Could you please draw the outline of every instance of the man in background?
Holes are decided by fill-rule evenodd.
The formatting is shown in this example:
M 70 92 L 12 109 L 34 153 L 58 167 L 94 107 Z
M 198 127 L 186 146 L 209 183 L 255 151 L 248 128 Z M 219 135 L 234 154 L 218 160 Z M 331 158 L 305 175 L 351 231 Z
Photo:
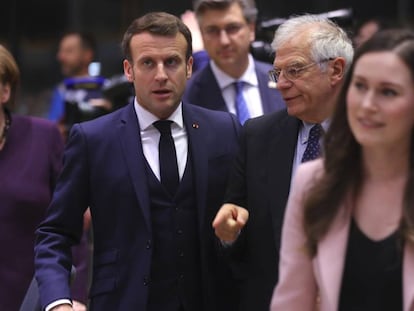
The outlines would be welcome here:
M 102 89 L 105 79 L 100 76 L 100 64 L 95 62 L 96 52 L 96 42 L 92 35 L 79 31 L 72 31 L 64 34 L 60 41 L 57 55 L 57 59 L 61 68 L 61 72 L 64 77 L 63 81 L 57 85 L 53 92 L 48 115 L 48 119 L 57 122 L 64 138 L 66 139 L 67 133 L 71 125 L 76 122 L 83 121 L 94 118 L 111 110 L 111 103 L 107 100 L 103 100 Z
M 195 74 L 189 82 L 184 97 L 184 101 L 211 109 L 226 111 L 236 114 L 242 124 L 249 118 L 255 117 L 285 108 L 285 106 L 279 92 L 275 89 L 273 84 L 269 84 L 268 71 L 272 69 L 271 65 L 255 60 L 250 53 L 250 44 L 255 38 L 255 23 L 257 15 L 257 10 L 253 1 L 249 0 L 201 0 L 195 2 L 195 11 L 205 48 L 210 58 L 209 64 Z

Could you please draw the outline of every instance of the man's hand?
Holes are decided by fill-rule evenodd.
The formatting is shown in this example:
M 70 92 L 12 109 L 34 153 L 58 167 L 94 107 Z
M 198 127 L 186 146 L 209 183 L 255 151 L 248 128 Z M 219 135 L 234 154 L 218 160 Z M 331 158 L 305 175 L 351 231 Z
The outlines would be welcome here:
M 80 302 L 79 302 L 75 300 L 73 302 L 73 310 L 76 311 L 87 311 L 87 309 L 85 305 Z
M 232 204 L 224 204 L 220 209 L 217 214 L 212 224 L 215 231 L 216 236 L 222 241 L 228 243 L 233 243 L 237 238 L 241 230 L 245 225 L 248 219 L 249 215 L 247 210 L 239 206 Z
M 50 311 L 74 311 L 74 310 L 70 304 L 60 304 L 62 305 L 58 305 L 52 308 Z

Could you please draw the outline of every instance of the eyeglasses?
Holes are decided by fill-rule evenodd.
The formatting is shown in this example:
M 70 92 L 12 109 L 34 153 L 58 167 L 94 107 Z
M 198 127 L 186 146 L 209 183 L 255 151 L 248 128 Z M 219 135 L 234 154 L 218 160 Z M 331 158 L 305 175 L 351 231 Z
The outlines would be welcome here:
M 223 31 L 228 35 L 226 36 L 231 36 L 237 34 L 242 28 L 246 26 L 245 24 L 237 23 L 227 24 L 224 28 L 220 28 L 216 26 L 208 26 L 203 29 L 203 34 L 208 37 L 214 39 L 220 37 L 222 31 Z
M 302 74 L 305 70 L 317 64 L 320 64 L 328 61 L 333 60 L 333 58 L 329 58 L 317 62 L 313 62 L 309 64 L 302 66 L 292 65 L 287 67 L 283 69 L 275 68 L 271 70 L 268 72 L 269 78 L 271 81 L 277 83 L 279 79 L 281 72 L 283 71 L 284 76 L 287 80 L 292 81 L 298 79 Z

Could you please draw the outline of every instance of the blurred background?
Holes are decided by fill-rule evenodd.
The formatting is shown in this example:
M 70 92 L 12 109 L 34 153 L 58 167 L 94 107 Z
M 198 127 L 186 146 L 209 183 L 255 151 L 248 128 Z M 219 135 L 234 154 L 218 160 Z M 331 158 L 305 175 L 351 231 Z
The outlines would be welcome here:
M 192 9 L 192 0 L 43 0 L 39 1 L 29 0 L 3 0 L 0 12 L 0 42 L 8 47 L 16 58 L 22 73 L 22 79 L 19 104 L 16 110 L 20 113 L 41 116 L 45 116 L 48 106 L 51 90 L 62 78 L 56 58 L 59 37 L 65 30 L 80 30 L 90 32 L 95 36 L 98 46 L 97 59 L 101 64 L 102 76 L 109 77 L 122 73 L 122 57 L 120 49 L 120 43 L 123 33 L 132 20 L 150 11 L 166 11 L 179 16 L 187 10 Z M 257 32 L 257 41 L 269 41 L 276 26 L 291 15 L 305 13 L 329 14 L 351 32 L 355 25 L 361 21 L 373 17 L 387 18 L 410 24 L 414 19 L 414 0 L 385 0 L 381 1 L 353 0 L 256 0 L 259 13 Z

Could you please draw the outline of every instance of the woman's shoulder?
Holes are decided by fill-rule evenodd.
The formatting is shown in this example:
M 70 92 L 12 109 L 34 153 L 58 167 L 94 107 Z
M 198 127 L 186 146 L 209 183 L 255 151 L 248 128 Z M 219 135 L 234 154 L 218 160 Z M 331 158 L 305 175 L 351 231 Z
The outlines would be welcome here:
M 322 157 L 314 160 L 308 161 L 299 165 L 297 170 L 297 174 L 306 175 L 322 174 L 324 166 Z
M 12 117 L 12 122 L 10 132 L 15 136 L 19 136 L 22 134 L 33 139 L 39 139 L 42 141 L 59 141 L 63 139 L 59 131 L 57 124 L 54 122 L 40 117 L 30 116 L 25 115 L 13 114 Z
M 17 124 L 23 126 L 31 126 L 42 129 L 42 128 L 49 129 L 53 128 L 57 128 L 57 126 L 55 122 L 39 117 L 33 116 L 14 114 L 12 116 L 12 123 Z
M 323 173 L 324 169 L 323 158 L 320 158 L 300 164 L 297 169 L 294 178 L 293 183 L 296 187 L 299 186 L 306 187 L 311 185 L 315 179 L 319 178 Z

